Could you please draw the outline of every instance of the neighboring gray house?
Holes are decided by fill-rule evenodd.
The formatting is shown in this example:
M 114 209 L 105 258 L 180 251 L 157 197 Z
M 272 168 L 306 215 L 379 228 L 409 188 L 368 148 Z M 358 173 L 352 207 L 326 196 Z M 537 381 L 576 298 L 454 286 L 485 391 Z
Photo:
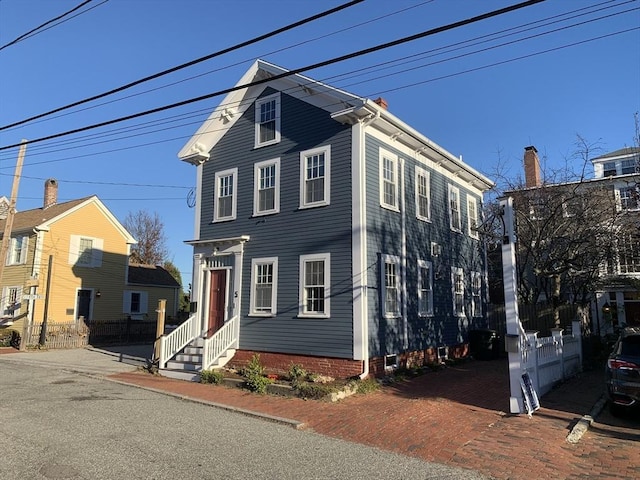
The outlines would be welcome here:
M 423 362 L 445 354 L 465 354 L 469 328 L 485 325 L 486 267 L 484 246 L 475 228 L 480 220 L 483 194 L 493 182 L 388 112 L 384 99 L 370 101 L 260 60 L 256 61 L 238 83 L 239 87 L 262 79 L 263 83 L 231 91 L 179 153 L 180 159 L 196 166 L 197 184 L 194 239 L 186 242 L 194 247 L 192 302 L 194 314 L 164 345 L 160 368 L 177 353 L 176 361 L 167 363 L 165 373 L 181 368 L 196 370 L 226 363 L 243 364 L 256 352 L 267 367 L 287 369 L 292 362 L 301 364 L 309 371 L 342 377 L 381 372 L 390 367 Z M 201 345 L 197 351 L 192 347 L 180 354 L 186 343 Z

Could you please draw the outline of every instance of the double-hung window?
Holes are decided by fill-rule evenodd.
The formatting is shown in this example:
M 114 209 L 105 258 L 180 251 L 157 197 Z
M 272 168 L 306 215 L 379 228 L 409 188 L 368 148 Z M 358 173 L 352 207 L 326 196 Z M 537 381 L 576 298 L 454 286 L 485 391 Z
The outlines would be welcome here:
M 254 167 L 254 176 L 255 180 L 254 191 L 254 216 L 278 213 L 280 204 L 280 158 L 271 160 L 256 163 Z
M 640 188 L 633 186 L 629 186 L 618 189 L 619 203 L 619 208 L 622 210 L 635 210 L 640 209 Z
M 274 316 L 277 312 L 277 285 L 278 263 L 277 257 L 252 259 L 251 284 L 250 311 L 250 315 L 261 316 Z
M 2 289 L 1 307 L 0 311 L 3 317 L 15 317 L 20 314 L 22 287 L 16 286 L 9 286 Z
M 10 240 L 9 250 L 8 254 L 6 258 L 6 265 L 15 265 L 22 264 L 26 263 L 27 252 L 28 246 L 28 242 L 29 238 L 26 236 L 20 236 L 18 237 L 12 237 Z
M 233 220 L 236 218 L 236 212 L 237 196 L 236 189 L 238 168 L 227 170 L 215 173 L 215 194 L 214 217 L 214 222 Z
M 430 209 L 431 205 L 430 196 L 430 175 L 428 171 L 416 166 L 415 171 L 415 193 L 416 215 L 419 220 L 430 221 Z
M 401 303 L 400 259 L 396 256 L 383 254 L 381 257 L 381 292 L 382 314 L 384 318 L 395 318 L 400 316 Z
M 473 238 L 479 238 L 479 234 L 478 230 L 479 224 L 479 219 L 478 208 L 476 199 L 468 195 L 467 198 L 467 205 L 468 227 L 468 235 Z
M 255 147 L 259 147 L 274 144 L 280 142 L 281 135 L 280 132 L 280 116 L 281 112 L 280 105 L 280 92 L 258 99 L 255 104 Z
M 133 319 L 142 319 L 144 315 L 148 313 L 148 293 L 144 291 L 139 291 L 125 290 L 123 293 L 123 313 L 131 315 Z
M 471 272 L 471 290 L 472 300 L 471 304 L 472 314 L 473 317 L 482 317 L 482 276 L 480 272 Z
M 300 283 L 299 316 L 304 317 L 321 317 L 325 318 L 330 316 L 330 253 L 306 255 L 300 256 Z
M 330 203 L 330 170 L 331 150 L 330 145 L 300 152 L 300 174 L 301 178 L 300 195 L 300 208 L 306 208 L 327 205 Z
M 460 198 L 459 188 L 449 185 L 448 193 L 449 201 L 449 206 L 450 228 L 455 231 L 460 232 L 462 231 L 461 226 Z
M 465 286 L 463 268 L 452 267 L 452 283 L 453 305 L 453 309 L 454 315 L 459 316 L 464 316 L 464 305 L 465 301 L 464 296 L 464 290 Z
M 432 316 L 434 312 L 433 309 L 433 275 L 431 262 L 420 260 L 418 260 L 418 312 L 419 316 Z
M 383 150 L 380 150 L 380 198 L 381 206 L 392 210 L 399 211 L 398 192 L 399 185 L 398 174 L 398 160 L 397 156 Z
M 68 260 L 69 264 L 81 267 L 87 267 L 91 268 L 100 267 L 102 263 L 103 240 L 102 239 L 85 236 L 75 235 L 70 236 L 69 256 Z

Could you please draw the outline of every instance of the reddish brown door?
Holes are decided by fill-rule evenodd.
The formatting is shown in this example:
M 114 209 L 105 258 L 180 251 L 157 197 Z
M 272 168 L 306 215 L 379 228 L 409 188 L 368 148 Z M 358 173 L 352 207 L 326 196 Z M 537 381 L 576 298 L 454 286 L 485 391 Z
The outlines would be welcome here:
M 224 325 L 226 282 L 226 270 L 212 270 L 210 276 L 209 318 L 208 323 L 207 337 L 211 336 Z

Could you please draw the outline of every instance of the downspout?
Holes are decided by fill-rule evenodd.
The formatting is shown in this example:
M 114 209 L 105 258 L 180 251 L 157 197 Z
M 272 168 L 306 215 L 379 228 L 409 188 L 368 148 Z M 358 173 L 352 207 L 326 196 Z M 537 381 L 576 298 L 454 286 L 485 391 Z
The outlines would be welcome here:
M 399 159 L 400 175 L 399 181 L 401 217 L 401 276 L 402 288 L 401 286 L 402 302 L 403 337 L 403 344 L 405 351 L 408 349 L 408 333 L 407 310 L 407 280 L 406 276 L 407 268 L 407 246 L 406 223 L 406 209 L 405 186 L 405 168 L 404 159 L 400 157 Z
M 351 154 L 357 157 L 355 160 L 359 168 L 357 178 L 353 177 L 355 181 L 359 182 L 359 195 L 358 202 L 360 207 L 357 213 L 357 223 L 362 230 L 358 233 L 358 238 L 359 242 L 357 251 L 359 252 L 359 271 L 354 272 L 355 275 L 359 275 L 360 281 L 361 306 L 360 317 L 362 338 L 361 343 L 363 361 L 362 372 L 357 376 L 361 379 L 368 377 L 370 365 L 369 352 L 369 344 L 368 339 L 369 335 L 368 320 L 368 298 L 367 291 L 368 287 L 367 278 L 366 222 L 366 202 L 367 198 L 366 191 L 366 176 L 365 129 L 370 123 L 380 116 L 379 110 L 375 115 L 372 115 L 356 124 L 354 133 L 357 137 L 357 143 L 358 151 Z M 354 288 L 355 295 L 357 293 Z

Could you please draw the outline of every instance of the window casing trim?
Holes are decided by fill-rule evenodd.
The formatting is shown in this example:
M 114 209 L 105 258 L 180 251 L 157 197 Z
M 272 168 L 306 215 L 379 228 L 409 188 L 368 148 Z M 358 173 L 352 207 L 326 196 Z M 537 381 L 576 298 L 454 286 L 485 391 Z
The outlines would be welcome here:
M 251 262 L 251 283 L 249 316 L 254 317 L 273 317 L 277 315 L 277 297 L 278 275 L 278 257 L 263 257 L 261 258 L 254 258 Z M 270 265 L 272 266 L 271 293 L 271 305 L 269 311 L 259 310 L 256 308 L 257 292 L 257 283 L 258 278 L 257 271 L 257 266 Z
M 401 286 L 402 278 L 400 257 L 394 255 L 384 254 L 380 254 L 380 289 L 381 313 L 383 318 L 399 318 L 402 316 L 401 291 Z M 388 284 L 387 277 L 388 273 L 391 274 L 391 266 L 393 266 L 393 274 L 395 285 L 390 287 Z M 391 311 L 388 307 L 388 301 L 392 301 L 395 306 Z M 393 294 L 393 298 L 388 296 Z
M 213 223 L 234 220 L 236 219 L 237 199 L 238 193 L 237 189 L 238 179 L 238 167 L 221 171 L 215 173 L 214 188 L 214 216 Z M 219 209 L 220 198 L 224 198 L 220 195 L 221 184 L 221 180 L 231 176 L 231 191 L 230 195 L 225 195 L 224 197 L 231 197 L 231 211 L 230 215 L 222 216 L 221 217 Z
M 254 148 L 258 148 L 279 143 L 281 140 L 281 96 L 279 92 L 257 99 L 255 103 L 255 129 Z M 260 122 L 261 116 L 261 106 L 272 101 L 275 101 L 274 112 L 275 118 L 273 119 L 274 123 L 274 138 L 263 142 L 260 141 L 261 127 L 264 124 Z
M 416 217 L 417 219 L 422 221 L 431 222 L 431 195 L 430 176 L 430 172 L 416 165 L 415 170 L 415 195 Z M 426 202 L 426 215 L 421 214 L 421 200 Z M 424 188 L 426 191 L 421 193 L 422 187 L 420 180 L 423 177 L 425 181 Z
M 321 253 L 317 254 L 300 255 L 299 274 L 299 308 L 298 317 L 303 318 L 330 318 L 330 302 L 331 288 L 330 281 L 331 277 L 330 260 L 330 253 Z M 306 267 L 308 262 L 319 262 L 323 262 L 323 273 L 324 281 L 321 287 L 324 289 L 323 296 L 323 311 L 307 311 L 306 307 L 308 298 L 307 292 L 308 286 L 306 282 Z
M 399 157 L 384 149 L 379 149 L 379 186 L 380 204 L 382 208 L 388 209 L 396 212 L 400 212 L 399 201 Z M 387 161 L 391 163 L 389 166 Z M 388 200 L 392 202 L 391 204 Z
M 327 145 L 300 152 L 300 188 L 299 209 L 312 208 L 322 206 L 330 205 L 331 151 L 331 146 Z M 306 201 L 308 182 L 307 174 L 308 170 L 307 165 L 307 159 L 324 154 L 324 164 L 322 170 L 322 176 L 313 177 L 312 181 L 322 177 L 323 183 L 323 199 L 316 201 Z M 320 173 L 318 169 L 318 174 Z
M 279 213 L 280 209 L 280 169 L 281 161 L 279 157 L 274 159 L 258 162 L 254 164 L 254 199 L 253 216 L 258 216 L 269 215 Z M 261 189 L 261 170 L 274 165 L 274 206 L 272 209 L 260 210 L 260 192 L 265 189 Z

